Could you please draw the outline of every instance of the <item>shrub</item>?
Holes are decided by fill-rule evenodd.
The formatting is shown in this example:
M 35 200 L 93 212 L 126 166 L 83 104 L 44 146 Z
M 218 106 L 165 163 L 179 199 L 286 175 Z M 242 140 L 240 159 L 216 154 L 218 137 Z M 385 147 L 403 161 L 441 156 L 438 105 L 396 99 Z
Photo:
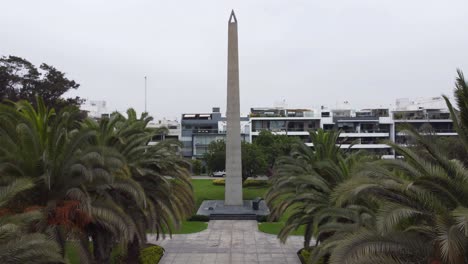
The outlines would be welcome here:
M 123 245 L 119 245 L 115 247 L 114 247 L 111 254 L 111 263 L 114 264 L 122 264 L 126 263 L 126 248 L 123 247 Z
M 208 222 L 210 220 L 209 216 L 203 215 L 195 215 L 191 216 L 188 220 L 187 218 L 187 221 L 191 221 Z
M 309 260 L 312 248 L 303 248 L 300 252 L 300 254 L 303 259 L 301 262 L 304 261 L 303 263 L 309 263 Z M 328 263 L 325 259 L 325 257 L 321 257 L 317 262 L 311 264 L 324 264 Z
M 243 187 L 259 187 L 268 186 L 269 184 L 269 182 L 265 180 L 258 180 L 252 179 L 248 179 L 243 182 Z M 222 186 L 226 185 L 225 184 L 225 179 L 214 179 L 213 181 L 213 185 Z
M 303 248 L 305 249 L 302 249 L 300 253 L 303 258 L 307 263 L 310 257 L 310 250 Z
M 257 187 L 268 186 L 269 184 L 269 182 L 265 180 L 260 180 L 248 179 L 244 181 L 243 186 L 244 187 Z
M 164 248 L 161 247 L 157 245 L 150 245 L 140 251 L 139 262 L 141 264 L 155 264 L 159 263 L 160 259 L 161 259 L 164 253 Z
M 213 180 L 213 185 L 224 186 L 225 184 L 225 179 L 217 179 Z
M 198 175 L 200 175 L 202 172 L 202 168 L 203 166 L 201 161 L 199 160 L 192 160 L 192 170 L 193 174 Z

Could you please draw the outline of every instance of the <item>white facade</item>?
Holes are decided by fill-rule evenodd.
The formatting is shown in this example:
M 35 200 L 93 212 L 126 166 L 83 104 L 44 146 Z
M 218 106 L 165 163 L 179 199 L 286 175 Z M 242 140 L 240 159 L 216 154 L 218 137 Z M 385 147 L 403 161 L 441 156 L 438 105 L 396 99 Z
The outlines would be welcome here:
M 341 107 L 329 110 L 324 108 L 318 110 L 303 109 L 299 111 L 280 107 L 264 108 L 252 108 L 250 117 L 251 127 L 250 135 L 252 143 L 262 130 L 268 130 L 275 134 L 300 137 L 305 144 L 312 147 L 309 136 L 309 132 L 321 128 L 325 130 L 340 130 L 341 132 L 338 144 L 343 148 L 360 149 L 372 152 L 384 158 L 394 157 L 394 152 L 385 142 L 390 141 L 405 145 L 407 138 L 399 124 L 408 123 L 420 130 L 431 128 L 429 132 L 439 136 L 456 136 L 451 119 L 443 98 L 439 97 L 434 98 L 398 99 L 395 109 L 385 108 L 376 108 L 357 110 L 351 108 L 348 103 Z
M 164 118 L 164 119 L 156 121 L 150 122 L 148 125 L 149 128 L 164 128 L 168 129 L 166 134 L 159 135 L 154 138 L 153 139 L 150 143 L 151 144 L 156 144 L 160 141 L 170 139 L 176 140 L 180 140 L 181 132 L 181 125 L 179 121 L 175 120 L 168 120 Z
M 106 101 L 98 100 L 86 100 L 80 107 L 81 111 L 86 111 L 89 117 L 98 119 L 104 117 L 109 117 L 110 113 L 106 106 Z

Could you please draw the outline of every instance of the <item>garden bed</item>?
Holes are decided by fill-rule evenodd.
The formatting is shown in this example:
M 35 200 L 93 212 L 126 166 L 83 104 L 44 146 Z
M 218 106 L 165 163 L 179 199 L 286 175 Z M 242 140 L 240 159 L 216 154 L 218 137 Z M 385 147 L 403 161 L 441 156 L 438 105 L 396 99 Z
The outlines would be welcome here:
M 309 248 L 304 248 L 300 249 L 297 253 L 298 257 L 300 260 L 302 264 L 309 264 L 308 261 L 308 260 L 310 257 L 310 251 L 311 251 L 313 247 Z M 326 261 L 324 257 L 322 257 L 319 261 L 314 263 L 309 263 L 312 264 L 327 264 L 328 262 Z

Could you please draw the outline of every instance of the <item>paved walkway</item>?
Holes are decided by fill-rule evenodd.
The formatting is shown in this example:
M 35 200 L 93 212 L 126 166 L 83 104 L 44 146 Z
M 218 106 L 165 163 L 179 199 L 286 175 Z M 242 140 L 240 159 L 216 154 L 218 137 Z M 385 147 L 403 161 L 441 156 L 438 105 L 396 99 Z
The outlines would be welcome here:
M 218 220 L 213 220 L 209 222 L 208 229 L 198 233 L 183 235 L 173 235 L 173 239 L 167 239 L 156 242 L 155 237 L 148 237 L 149 242 L 160 245 L 165 248 L 165 254 L 160 263 L 163 264 L 251 264 L 255 263 L 262 264 L 266 263 L 291 264 L 301 264 L 296 254 L 303 244 L 303 237 L 297 236 L 293 236 L 289 238 L 286 244 L 282 244 L 275 236 L 258 231 L 257 225 L 257 221 L 244 220 L 240 221 Z

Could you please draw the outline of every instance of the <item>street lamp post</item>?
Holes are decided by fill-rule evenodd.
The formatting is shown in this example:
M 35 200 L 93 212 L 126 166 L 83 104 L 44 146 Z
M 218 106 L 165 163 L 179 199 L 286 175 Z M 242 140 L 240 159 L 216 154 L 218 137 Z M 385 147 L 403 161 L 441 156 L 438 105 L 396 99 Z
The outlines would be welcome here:
M 146 114 L 147 112 L 147 76 L 144 77 L 145 83 L 145 96 L 144 101 L 145 99 L 144 107 Z

